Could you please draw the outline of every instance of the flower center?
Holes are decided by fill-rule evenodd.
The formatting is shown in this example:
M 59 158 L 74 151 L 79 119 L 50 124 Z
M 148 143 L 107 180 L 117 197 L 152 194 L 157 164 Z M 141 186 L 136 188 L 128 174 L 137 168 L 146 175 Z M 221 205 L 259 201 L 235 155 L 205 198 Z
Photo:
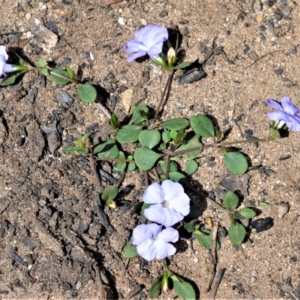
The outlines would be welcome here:
M 164 199 L 165 200 L 161 203 L 163 207 L 168 207 L 168 202 Z

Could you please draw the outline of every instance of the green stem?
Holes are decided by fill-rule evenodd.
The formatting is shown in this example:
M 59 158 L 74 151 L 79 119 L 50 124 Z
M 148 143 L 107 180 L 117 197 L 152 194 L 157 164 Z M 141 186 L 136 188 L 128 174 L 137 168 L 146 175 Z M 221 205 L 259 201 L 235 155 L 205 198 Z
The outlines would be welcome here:
M 53 75 L 64 80 L 77 84 L 80 83 L 76 80 L 71 78 L 57 73 L 52 71 L 48 72 L 52 75 Z
M 256 139 L 246 140 L 242 140 L 230 142 L 215 143 L 211 144 L 203 145 L 196 147 L 184 150 L 171 152 L 169 153 L 164 154 L 164 156 L 169 155 L 169 156 L 173 156 L 182 155 L 191 152 L 199 150 L 201 150 L 204 148 L 220 148 L 234 145 L 239 144 L 249 143 L 264 142 L 268 142 L 273 140 L 268 138 L 264 139 L 258 139 L 260 138 Z

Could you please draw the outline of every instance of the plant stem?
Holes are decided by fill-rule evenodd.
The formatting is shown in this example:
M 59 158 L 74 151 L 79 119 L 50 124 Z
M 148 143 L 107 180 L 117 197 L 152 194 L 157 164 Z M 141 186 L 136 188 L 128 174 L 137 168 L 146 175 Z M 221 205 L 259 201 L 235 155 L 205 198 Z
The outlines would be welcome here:
M 168 90 L 169 92 L 170 88 L 174 73 L 176 72 L 174 70 L 169 74 L 168 79 L 163 92 L 160 102 L 156 110 L 155 114 L 154 119 L 153 119 L 150 127 L 153 127 L 157 119 L 160 112 L 167 100 Z
M 268 138 L 264 139 L 258 139 L 245 140 L 241 140 L 230 142 L 215 143 L 203 145 L 184 150 L 171 152 L 169 153 L 164 154 L 164 156 L 169 155 L 169 156 L 173 156 L 182 155 L 191 152 L 199 150 L 201 150 L 204 148 L 218 148 L 230 146 L 238 144 L 251 143 L 262 142 L 266 142 L 271 141 L 273 140 Z

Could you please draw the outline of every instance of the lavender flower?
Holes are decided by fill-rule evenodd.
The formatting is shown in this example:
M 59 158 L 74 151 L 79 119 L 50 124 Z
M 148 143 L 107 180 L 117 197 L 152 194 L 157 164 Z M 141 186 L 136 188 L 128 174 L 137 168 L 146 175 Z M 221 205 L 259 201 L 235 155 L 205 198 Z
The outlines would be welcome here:
M 133 245 L 136 245 L 137 253 L 141 256 L 147 261 L 151 261 L 156 258 L 157 259 L 163 259 L 167 257 L 175 254 L 176 248 L 168 242 L 176 242 L 179 237 L 178 231 L 172 228 L 167 228 L 162 231 L 162 226 L 155 224 L 143 224 L 139 225 L 133 230 L 133 232 L 131 241 Z
M 174 182 L 170 180 L 165 180 L 161 185 L 157 183 L 152 183 L 145 191 L 143 197 L 143 201 L 146 203 L 152 204 L 150 207 L 144 210 L 144 214 L 147 219 L 167 227 L 171 226 L 180 221 L 190 212 L 189 197 L 184 192 L 182 185 Z
M 135 53 L 126 59 L 129 62 L 135 61 L 134 60 L 147 54 L 154 59 L 159 57 L 159 55 L 162 51 L 163 42 L 165 42 L 168 38 L 168 32 L 166 28 L 162 26 L 152 25 L 147 25 L 135 33 L 135 38 L 127 43 L 125 47 L 125 51 L 131 53 Z
M 6 73 L 17 71 L 16 66 L 11 65 L 6 63 L 6 62 L 8 58 L 8 54 L 7 54 L 5 46 L 1 45 L 0 46 L 0 77 L 4 75 L 5 77 Z
M 276 111 L 270 112 L 268 113 L 268 117 L 272 120 L 276 122 L 275 125 L 278 129 L 282 128 L 285 123 L 289 129 L 293 131 L 300 131 L 300 116 L 297 115 L 299 111 L 299 110 L 296 106 L 292 104 L 291 99 L 288 97 L 283 97 L 281 100 L 281 105 L 277 102 L 275 100 L 269 99 L 267 100 L 267 104 L 271 107 L 275 109 L 276 109 Z

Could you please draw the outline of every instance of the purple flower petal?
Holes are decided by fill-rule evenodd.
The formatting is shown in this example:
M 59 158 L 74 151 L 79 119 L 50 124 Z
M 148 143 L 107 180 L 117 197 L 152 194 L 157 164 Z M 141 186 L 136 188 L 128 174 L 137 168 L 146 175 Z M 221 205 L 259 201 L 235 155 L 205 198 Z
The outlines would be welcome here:
M 179 235 L 178 231 L 173 228 L 169 227 L 170 228 L 167 228 L 162 231 L 156 236 L 160 237 L 158 238 L 166 242 L 173 242 L 173 243 L 178 241 L 179 237 Z
M 134 61 L 136 59 L 144 56 L 145 54 L 146 56 L 146 52 L 142 51 L 140 51 L 136 53 L 127 58 L 127 61 L 130 62 Z
M 164 216 L 164 222 L 159 224 L 165 225 L 163 226 L 168 227 L 172 226 L 177 223 L 183 220 L 184 216 L 179 212 L 178 212 L 173 209 L 169 208 L 163 208 Z
M 146 203 L 162 203 L 164 200 L 164 194 L 161 185 L 157 183 L 154 183 L 149 186 L 148 186 L 143 195 L 143 201 Z
M 269 99 L 266 101 L 269 106 L 280 111 L 283 111 L 283 109 L 280 104 L 276 101 L 271 99 Z
M 144 216 L 149 220 L 156 223 L 164 225 L 165 221 L 165 213 L 162 205 L 158 204 L 153 204 L 155 205 L 152 205 L 148 208 L 144 210 Z
M 7 58 L 8 60 L 8 55 L 6 51 L 6 47 L 2 45 L 0 45 L 0 56 L 3 55 L 6 62 Z
M 277 122 L 278 121 L 283 121 L 287 122 L 289 120 L 288 115 L 287 113 L 280 111 L 273 111 L 275 112 L 271 112 L 267 113 L 268 117 L 272 120 Z
M 138 254 L 144 258 L 144 259 L 148 261 L 152 261 L 156 256 L 156 250 L 157 250 L 155 246 L 154 240 L 148 240 L 145 242 L 140 244 L 136 247 Z
M 162 228 L 163 227 L 156 224 L 152 224 L 144 225 L 146 224 L 142 224 L 138 226 L 133 230 L 132 239 L 132 243 L 133 245 L 137 245 L 153 237 L 153 235 L 157 235 L 161 230 Z
M 283 97 L 281 100 L 281 104 L 284 112 L 285 112 L 291 115 L 297 115 L 299 111 L 299 110 L 296 106 L 292 104 L 291 99 L 288 97 Z
M 159 259 L 163 259 L 169 256 L 171 256 L 175 254 L 176 250 L 176 248 L 172 245 L 161 240 L 157 240 L 153 243 L 155 244 L 156 252 L 156 258 Z
M 179 212 L 184 216 L 188 215 L 190 211 L 190 207 L 189 202 L 190 204 L 190 198 L 184 193 L 182 193 L 182 194 L 168 202 L 168 208 L 171 208 Z
M 287 121 L 286 123 L 289 129 L 293 131 L 300 131 L 300 117 L 298 116 L 290 116 L 289 119 L 288 123 Z
M 184 193 L 184 191 L 182 185 L 178 183 L 176 183 L 171 180 L 164 180 L 161 186 L 163 191 L 165 201 L 169 201 L 174 198 L 183 193 Z
M 135 38 L 127 43 L 125 50 L 130 53 L 134 52 L 135 53 L 140 53 L 137 55 L 133 55 L 127 59 L 130 63 L 137 58 L 143 56 L 147 54 L 151 57 L 156 57 L 162 52 L 163 42 L 168 39 L 168 32 L 166 28 L 162 26 L 151 25 L 147 25 L 135 33 Z
M 132 244 L 137 246 L 136 247 L 138 254 L 148 261 L 151 261 L 155 258 L 159 259 L 163 259 L 176 253 L 176 249 L 168 242 L 176 242 L 179 237 L 178 231 L 172 228 L 161 230 L 161 226 L 154 224 L 141 224 L 136 227 L 133 231 L 132 240 Z M 143 231 L 145 234 L 144 238 L 141 238 Z

